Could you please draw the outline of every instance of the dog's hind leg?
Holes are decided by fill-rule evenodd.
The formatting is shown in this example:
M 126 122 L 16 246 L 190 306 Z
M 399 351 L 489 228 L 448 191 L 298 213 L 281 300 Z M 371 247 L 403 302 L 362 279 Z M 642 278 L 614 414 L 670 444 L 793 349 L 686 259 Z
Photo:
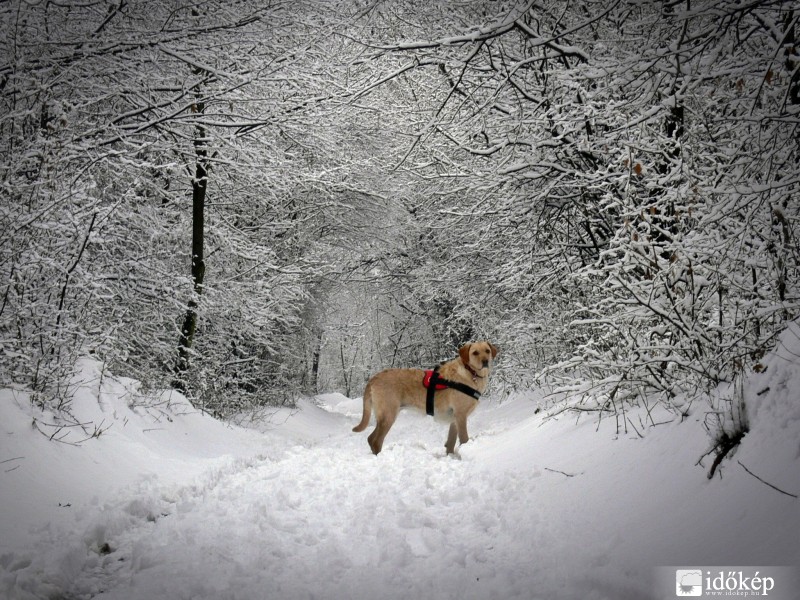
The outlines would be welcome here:
M 385 438 L 397 418 L 398 410 L 384 407 L 380 414 L 376 410 L 376 426 L 373 432 L 369 435 L 368 440 L 370 447 L 375 455 L 380 453 Z
M 379 434 L 380 425 L 378 424 L 373 431 L 368 437 L 368 442 L 373 454 L 377 455 L 381 451 L 382 445 L 382 441 L 376 446 L 376 440 Z M 385 434 L 382 436 L 385 437 Z

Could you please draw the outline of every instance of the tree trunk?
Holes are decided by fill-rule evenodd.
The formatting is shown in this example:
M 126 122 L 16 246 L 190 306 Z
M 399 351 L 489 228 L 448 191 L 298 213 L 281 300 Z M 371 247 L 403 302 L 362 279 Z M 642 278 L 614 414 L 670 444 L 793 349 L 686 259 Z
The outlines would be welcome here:
M 204 253 L 204 214 L 207 185 L 207 165 L 208 153 L 206 135 L 204 127 L 197 125 L 194 143 L 196 156 L 195 175 L 192 184 L 192 199 L 193 203 L 192 224 L 192 260 L 191 271 L 193 283 L 193 295 L 189 301 L 181 330 L 178 349 L 177 376 L 176 387 L 184 390 L 184 385 L 180 375 L 189 369 L 191 352 L 197 325 L 197 311 L 199 298 L 202 293 L 205 270 Z M 193 106 L 193 112 L 202 113 L 204 109 L 204 103 L 198 103 Z
M 321 352 L 321 334 L 316 337 L 312 360 L 312 367 L 311 386 L 310 391 L 315 395 L 319 393 L 319 371 Z

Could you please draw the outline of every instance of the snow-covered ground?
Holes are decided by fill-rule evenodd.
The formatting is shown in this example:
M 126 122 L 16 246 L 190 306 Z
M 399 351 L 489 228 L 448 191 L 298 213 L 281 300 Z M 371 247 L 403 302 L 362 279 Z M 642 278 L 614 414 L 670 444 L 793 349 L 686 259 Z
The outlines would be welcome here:
M 83 361 L 73 407 L 76 418 L 108 427 L 100 436 L 72 446 L 86 434 L 74 428 L 61 443 L 48 441 L 36 428 L 48 431 L 49 418 L 31 408 L 28 395 L 8 390 L 0 392 L 0 598 L 69 600 L 100 595 L 106 599 L 504 599 L 519 598 L 632 600 L 677 597 L 658 580 L 660 567 L 715 565 L 800 565 L 800 501 L 757 480 L 754 475 L 790 494 L 800 494 L 800 328 L 792 327 L 765 362 L 768 369 L 745 382 L 751 428 L 734 457 L 723 462 L 722 477 L 706 478 L 711 459 L 695 464 L 710 446 L 702 424 L 707 407 L 696 404 L 689 419 L 650 427 L 642 439 L 632 430 L 618 435 L 613 417 L 602 422 L 570 413 L 549 417 L 535 391 L 500 402 L 484 400 L 469 422 L 472 440 L 460 449 L 461 460 L 444 456 L 445 428 L 421 415 L 402 413 L 378 458 L 370 454 L 365 435 L 350 432 L 360 415 L 360 401 L 332 394 L 301 402 L 297 410 L 271 410 L 242 427 L 222 423 L 193 410 L 178 393 L 164 394 L 147 408 L 130 406 L 137 383 L 100 373 L 98 362 Z M 800 597 L 800 588 L 786 578 L 770 597 Z

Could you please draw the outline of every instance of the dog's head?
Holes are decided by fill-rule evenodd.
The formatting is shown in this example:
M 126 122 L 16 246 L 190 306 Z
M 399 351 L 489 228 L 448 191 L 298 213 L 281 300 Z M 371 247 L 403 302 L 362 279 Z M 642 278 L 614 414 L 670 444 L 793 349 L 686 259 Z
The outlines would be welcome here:
M 465 345 L 460 348 L 459 352 L 462 362 L 477 373 L 484 371 L 483 376 L 487 375 L 493 360 L 498 355 L 498 350 L 496 346 L 486 341 L 481 341 Z

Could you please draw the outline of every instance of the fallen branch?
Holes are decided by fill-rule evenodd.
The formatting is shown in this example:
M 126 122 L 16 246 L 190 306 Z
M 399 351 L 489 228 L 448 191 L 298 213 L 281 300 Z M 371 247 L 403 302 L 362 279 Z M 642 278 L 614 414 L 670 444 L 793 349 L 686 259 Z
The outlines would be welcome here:
M 545 470 L 551 472 L 561 474 L 569 478 L 577 476 L 575 475 L 577 474 L 572 474 L 557 470 L 552 469 L 545 467 Z
M 737 460 L 738 464 L 748 473 L 764 484 L 777 491 L 793 498 L 798 499 L 798 495 L 793 494 L 785 491 L 773 485 L 756 475 L 751 471 L 740 461 Z

